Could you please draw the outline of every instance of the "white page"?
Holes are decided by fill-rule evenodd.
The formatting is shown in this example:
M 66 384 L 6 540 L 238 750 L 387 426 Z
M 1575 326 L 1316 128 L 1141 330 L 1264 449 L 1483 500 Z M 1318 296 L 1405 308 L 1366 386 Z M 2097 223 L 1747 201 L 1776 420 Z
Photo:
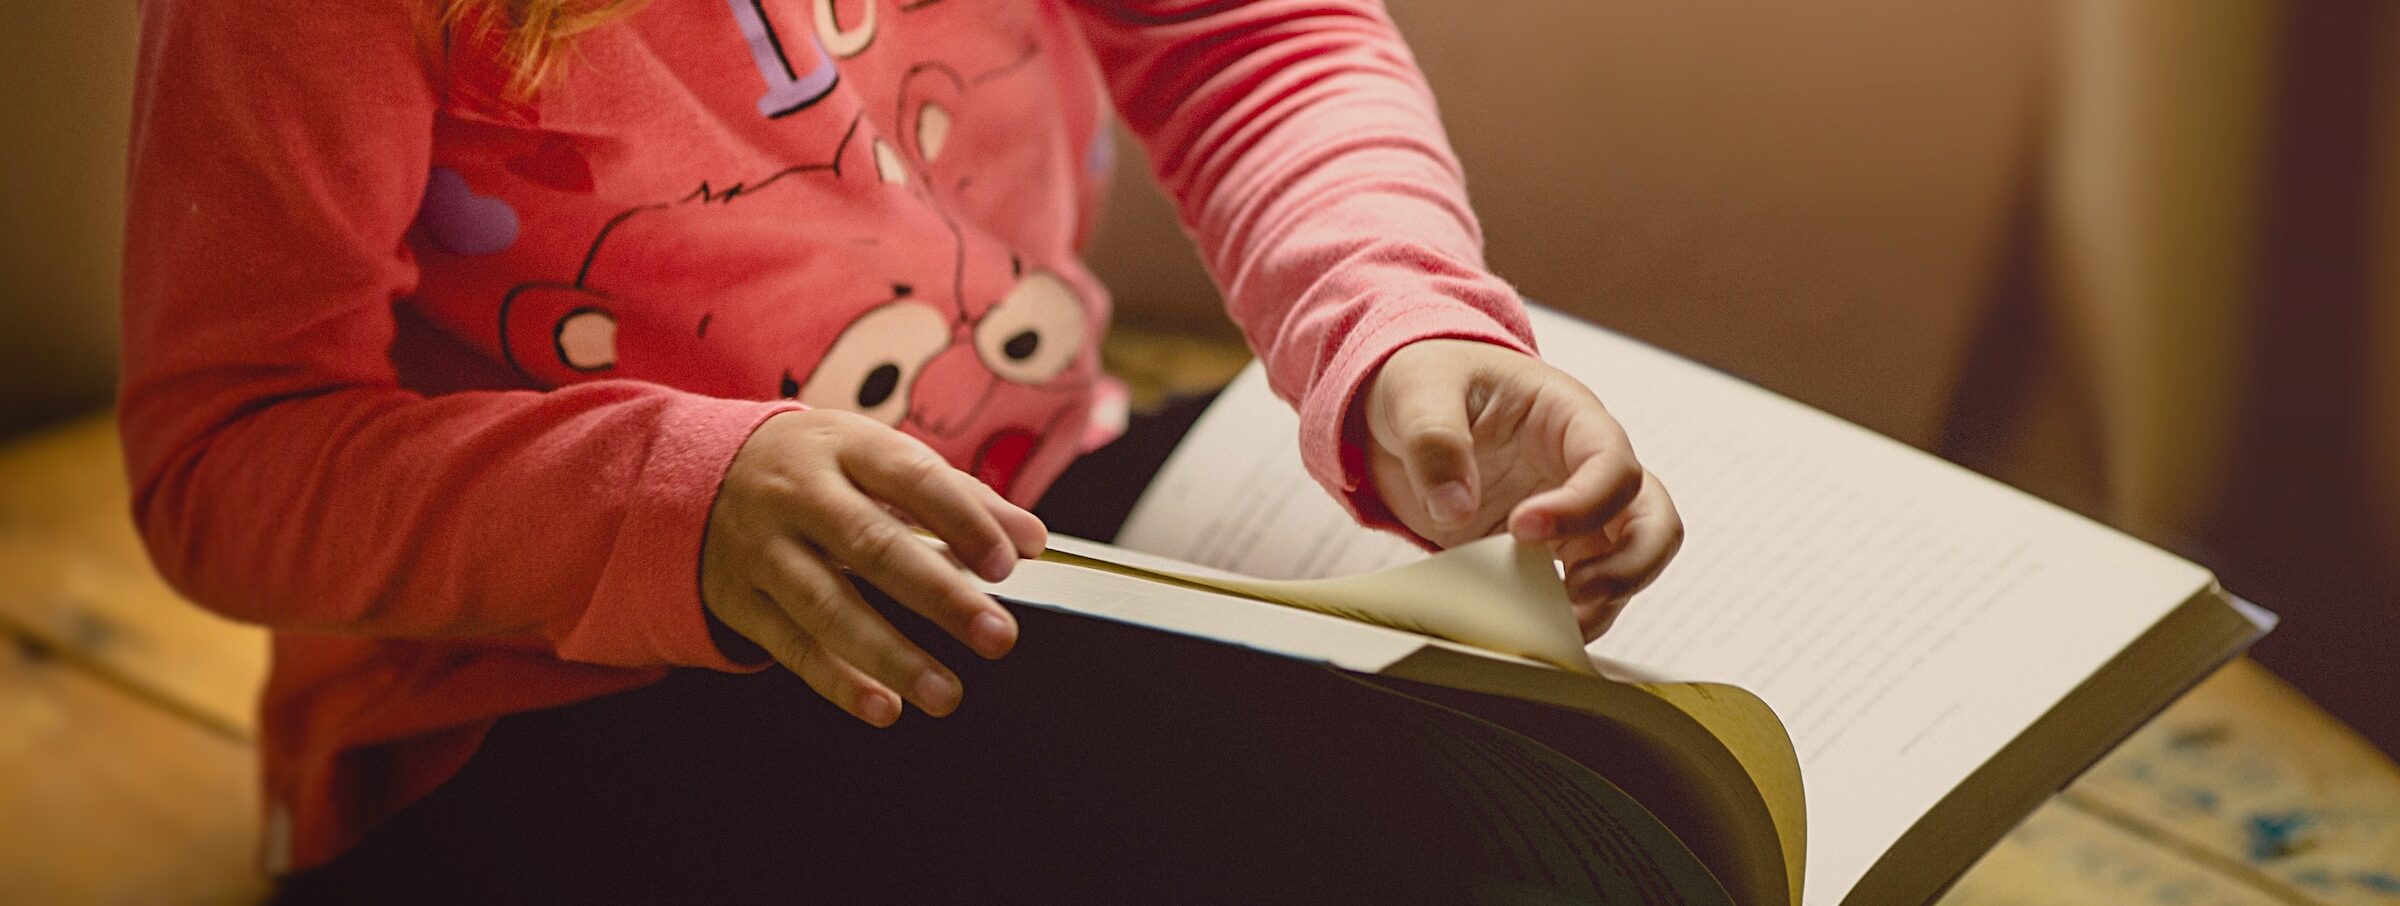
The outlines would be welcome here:
M 1659 583 L 1639 597 L 1593 653 L 1670 676 L 1731 682 L 1759 694 L 1785 719 L 1801 758 L 1810 816 L 1806 904 L 1837 904 L 1876 859 L 1933 803 L 2143 631 L 2210 582 L 2204 569 L 1886 438 L 1639 343 L 1537 309 L 1533 323 L 1547 359 L 1592 386 L 1625 426 L 1641 458 L 1672 491 L 1689 529 L 1686 547 Z M 1123 546 L 1255 576 L 1296 577 L 1360 572 L 1423 555 L 1404 541 L 1359 529 L 1302 471 L 1295 444 L 1297 421 L 1253 365 L 1212 407 L 1151 486 L 1117 540 Z

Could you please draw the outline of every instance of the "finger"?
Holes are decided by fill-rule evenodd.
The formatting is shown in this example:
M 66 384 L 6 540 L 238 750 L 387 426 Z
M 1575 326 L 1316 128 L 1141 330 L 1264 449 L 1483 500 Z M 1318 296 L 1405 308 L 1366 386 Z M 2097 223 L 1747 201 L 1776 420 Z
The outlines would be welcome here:
M 1563 534 L 1550 542 L 1559 559 L 1569 565 L 1598 559 L 1618 550 L 1627 534 L 1627 526 L 1638 512 L 1651 512 L 1651 504 L 1642 500 L 1638 491 L 1636 499 L 1618 512 L 1616 517 L 1597 527 L 1570 534 Z
M 1681 547 L 1684 535 L 1682 522 L 1663 486 L 1646 474 L 1641 494 L 1628 507 L 1625 519 L 1613 542 L 1596 532 L 1560 544 L 1559 553 L 1568 563 L 1565 579 L 1570 598 L 1580 603 L 1629 598 L 1654 582 Z
M 1643 473 L 1620 427 L 1593 401 L 1590 409 L 1577 411 L 1562 430 L 1558 446 L 1562 464 L 1569 469 L 1568 476 L 1558 487 L 1529 496 L 1512 511 L 1509 521 L 1511 534 L 1530 543 L 1597 531 L 1620 513 L 1641 490 Z
M 871 497 L 897 507 L 948 545 L 951 553 L 985 579 L 996 582 L 1006 578 L 1019 555 L 1019 545 L 992 510 L 990 488 L 950 464 L 920 442 L 893 432 L 887 442 L 846 451 L 841 464 L 859 489 Z
M 1587 610 L 1578 609 L 1578 624 L 1581 629 L 1583 641 L 1588 644 L 1606 634 L 1622 614 L 1626 603 L 1622 598 L 1596 604 Z
M 1012 648 L 1018 632 L 1014 618 L 995 601 L 975 588 L 953 563 L 904 524 L 846 483 L 836 479 L 811 489 L 811 511 L 817 518 L 795 528 L 839 563 L 986 658 L 998 658 Z
M 1573 601 L 1572 611 L 1584 641 L 1588 643 L 1603 634 L 1622 612 L 1629 599 L 1613 597 L 1604 597 L 1596 599 Z
M 975 482 L 985 507 L 1001 525 L 1015 547 L 1018 556 L 1027 559 L 1038 558 L 1047 547 L 1047 527 L 1038 516 L 1010 502 L 997 491 L 979 482 Z
M 856 718 L 876 727 L 887 727 L 898 720 L 902 700 L 888 688 L 826 649 L 800 628 L 766 592 L 753 589 L 737 602 L 720 606 L 720 619 L 768 652 L 771 657 L 800 678 L 822 698 Z
M 1427 375 L 1402 372 L 1380 378 L 1375 395 L 1370 399 L 1369 428 L 1375 442 L 1401 460 L 1412 491 L 1437 526 L 1454 529 L 1472 518 L 1478 506 L 1480 482 L 1473 454 L 1473 443 L 1464 382 L 1454 375 Z
M 1628 598 L 1645 589 L 1655 581 L 1680 547 L 1682 534 L 1679 524 L 1660 522 L 1656 520 L 1631 520 L 1617 550 L 1603 556 L 1576 563 L 1568 568 L 1565 579 L 1570 597 L 1581 602 L 1607 598 Z
M 1586 642 L 1598 637 L 1612 623 L 1628 599 L 1614 594 L 1615 587 L 1596 585 L 1591 579 L 1589 565 L 1617 551 L 1617 542 L 1602 531 L 1569 536 L 1552 543 L 1553 555 L 1563 564 L 1562 579 L 1566 581 L 1571 607 Z
M 807 642 L 792 641 L 794 658 L 830 655 L 882 692 L 897 692 L 929 715 L 944 716 L 954 711 L 963 693 L 959 682 L 949 670 L 904 637 L 860 597 L 850 582 L 792 540 L 771 542 L 760 586 Z M 836 679 L 849 679 L 842 671 L 832 671 Z

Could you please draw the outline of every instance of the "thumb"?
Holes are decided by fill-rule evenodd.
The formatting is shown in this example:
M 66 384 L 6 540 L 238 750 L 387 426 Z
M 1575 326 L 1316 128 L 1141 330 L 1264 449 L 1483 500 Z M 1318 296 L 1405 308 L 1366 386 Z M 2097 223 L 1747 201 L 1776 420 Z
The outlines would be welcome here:
M 1400 460 L 1409 479 L 1410 489 L 1436 524 L 1444 528 L 1458 528 L 1472 518 L 1479 505 L 1479 487 L 1464 388 L 1426 375 L 1393 374 L 1376 399 L 1381 417 L 1371 412 L 1369 421 L 1377 444 Z

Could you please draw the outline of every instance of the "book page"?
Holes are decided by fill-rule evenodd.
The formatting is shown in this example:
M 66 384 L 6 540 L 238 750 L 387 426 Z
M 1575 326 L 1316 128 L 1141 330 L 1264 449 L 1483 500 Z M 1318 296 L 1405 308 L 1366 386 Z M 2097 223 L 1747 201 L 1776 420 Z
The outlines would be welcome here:
M 1625 426 L 1642 460 L 1672 491 L 1689 529 L 1685 548 L 1657 585 L 1640 596 L 1591 653 L 1662 676 L 1738 684 L 1768 701 L 1792 733 L 1803 769 L 1809 838 L 1806 904 L 1837 904 L 1868 868 L 1933 803 L 2140 633 L 2210 583 L 2206 571 L 2104 527 L 1893 441 L 1661 351 L 1540 309 L 1533 323 L 1547 359 L 1592 386 Z M 1361 572 L 1425 556 L 1399 539 L 1361 529 L 1305 475 L 1297 456 L 1297 421 L 1253 366 L 1223 394 L 1172 456 L 1117 538 L 1122 546 L 1254 576 L 1303 577 Z
M 1283 605 L 1247 599 L 1054 560 L 1031 560 L 1018 563 L 1008 579 L 998 583 L 975 579 L 986 593 L 1016 601 L 1161 629 L 1368 673 L 1377 673 L 1422 648 L 1428 640 L 1418 635 Z
M 1317 579 L 1260 579 L 1176 562 L 1086 540 L 1054 535 L 1042 558 L 1213 589 L 1407 631 L 1545 663 L 1580 674 L 1599 675 L 1585 650 L 1555 563 L 1542 546 L 1524 544 L 1504 536 L 1487 538 L 1382 570 Z

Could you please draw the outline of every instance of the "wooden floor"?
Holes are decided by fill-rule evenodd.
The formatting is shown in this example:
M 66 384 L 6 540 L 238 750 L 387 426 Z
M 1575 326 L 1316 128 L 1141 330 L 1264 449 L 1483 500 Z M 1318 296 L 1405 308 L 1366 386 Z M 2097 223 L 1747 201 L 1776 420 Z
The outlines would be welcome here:
M 258 812 L 252 700 L 267 667 L 263 632 L 223 621 L 180 600 L 156 578 L 131 528 L 115 435 L 106 419 L 96 417 L 0 450 L 0 655 L 0 817 L 0 903 L 254 903 L 266 884 L 250 867 Z
M 127 499 L 112 427 L 99 416 L 0 448 L 0 819 L 0 903 L 255 903 L 268 887 L 251 860 L 256 817 L 253 698 L 266 669 L 264 633 L 222 621 L 182 601 L 152 573 L 127 520 Z M 2070 904 L 2400 904 L 2400 770 L 2286 686 L 2248 661 L 2237 661 L 2173 707 L 2022 825 L 1943 899 L 1950 906 L 2066 906 Z M 1238 351 L 1166 335 L 1119 330 L 1106 350 L 1112 370 L 1129 380 L 1138 404 L 1219 384 L 1243 361 Z

